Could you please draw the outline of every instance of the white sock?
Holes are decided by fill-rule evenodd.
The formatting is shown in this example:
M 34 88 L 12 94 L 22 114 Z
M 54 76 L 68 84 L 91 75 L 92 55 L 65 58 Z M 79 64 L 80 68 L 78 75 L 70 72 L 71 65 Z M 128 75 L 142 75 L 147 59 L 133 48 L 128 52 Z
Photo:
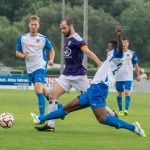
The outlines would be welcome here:
M 115 114 L 107 105 L 106 107 L 106 112 L 108 116 L 115 116 Z
M 48 109 L 48 113 L 53 112 L 53 111 L 58 109 L 57 100 L 53 100 L 49 102 Z M 55 127 L 55 119 L 51 120 L 48 120 L 48 126 L 53 127 Z

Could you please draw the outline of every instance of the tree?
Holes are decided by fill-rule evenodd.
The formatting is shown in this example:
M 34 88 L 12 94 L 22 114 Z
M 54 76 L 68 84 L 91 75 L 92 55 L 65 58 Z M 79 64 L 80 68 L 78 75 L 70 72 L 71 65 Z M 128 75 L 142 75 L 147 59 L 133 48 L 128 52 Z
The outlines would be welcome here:
M 137 53 L 141 65 L 148 64 L 150 65 L 150 47 L 149 49 L 150 43 L 150 38 L 149 40 L 150 30 L 149 28 L 150 24 L 150 20 L 149 22 L 150 14 L 149 12 L 150 8 L 150 2 L 146 2 L 146 3 L 141 0 L 137 0 L 136 3 L 126 10 L 125 10 L 121 16 L 121 23 L 123 27 L 125 30 L 125 35 L 129 37 L 130 41 L 130 49 L 132 49 Z

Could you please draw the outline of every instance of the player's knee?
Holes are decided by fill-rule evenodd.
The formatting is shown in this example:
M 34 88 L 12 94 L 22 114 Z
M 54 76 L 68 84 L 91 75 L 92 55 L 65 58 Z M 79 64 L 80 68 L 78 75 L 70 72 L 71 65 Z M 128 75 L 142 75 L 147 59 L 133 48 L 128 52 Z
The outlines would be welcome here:
M 125 91 L 125 96 L 130 96 L 130 91 Z
M 120 92 L 118 92 L 118 96 L 121 97 L 122 95 L 122 93 Z
M 53 100 L 57 99 L 57 95 L 55 93 L 51 93 L 49 96 L 49 99 L 52 100 Z

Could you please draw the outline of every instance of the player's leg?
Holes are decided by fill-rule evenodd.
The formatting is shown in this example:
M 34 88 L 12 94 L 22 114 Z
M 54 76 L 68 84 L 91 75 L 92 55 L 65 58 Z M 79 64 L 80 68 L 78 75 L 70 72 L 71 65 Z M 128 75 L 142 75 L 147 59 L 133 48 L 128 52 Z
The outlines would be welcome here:
M 47 100 L 48 102 L 49 100 L 49 92 L 46 86 L 46 82 L 44 85 L 43 92 L 44 95 Z
M 89 92 L 89 97 L 90 105 L 92 109 L 95 116 L 100 123 L 106 125 L 112 126 L 118 129 L 121 128 L 123 128 L 131 131 L 134 132 L 140 136 L 144 137 L 146 136 L 144 132 L 140 126 L 139 124 L 135 123 L 136 124 L 131 124 L 120 119 L 116 117 L 112 116 L 107 116 L 106 111 L 106 99 L 108 92 L 108 87 L 104 86 L 106 85 L 99 84 L 99 86 L 94 86 Z
M 132 85 L 132 81 L 125 81 L 124 87 L 125 89 L 125 110 L 123 111 L 124 115 L 128 115 L 128 111 L 130 104 L 131 99 L 130 94 L 131 89 Z
M 66 80 L 62 74 L 56 81 L 53 86 L 53 87 L 50 92 L 49 101 L 50 99 L 48 106 L 48 113 L 52 112 L 56 110 L 57 110 L 58 106 L 58 99 L 63 93 L 64 95 L 64 93 L 69 91 L 71 87 L 69 84 L 67 78 Z M 54 119 L 52 120 L 48 120 L 48 123 L 46 125 L 42 126 L 37 126 L 34 128 L 40 131 L 48 130 L 52 131 L 50 130 L 54 131 L 55 124 L 55 120 Z
M 52 112 L 51 112 L 44 116 L 36 116 L 35 114 L 31 113 L 31 114 L 33 121 L 34 124 L 39 124 L 41 122 L 48 120 L 57 119 L 61 118 L 65 116 L 71 112 L 76 111 L 80 109 L 83 109 L 89 106 L 90 105 L 82 106 L 80 105 L 78 97 L 76 98 L 75 98 L 71 101 L 68 103 L 63 107 Z
M 117 102 L 119 110 L 119 115 L 125 115 L 123 114 L 122 103 L 122 92 L 124 91 L 123 86 L 123 81 L 116 81 L 116 89 L 118 93 L 117 94 Z
M 35 91 L 38 98 L 38 104 L 39 108 L 40 116 L 43 116 L 45 112 L 45 100 L 44 96 L 43 91 L 44 86 L 45 78 L 46 71 L 44 70 L 39 69 L 41 70 L 36 70 L 33 74 L 33 78 L 32 78 L 33 80 Z
M 100 107 L 102 108 L 96 108 L 92 109 L 94 113 L 94 114 L 99 122 L 105 125 L 111 126 L 116 128 L 117 129 L 123 128 L 133 132 L 142 137 L 146 137 L 146 135 L 143 130 L 140 126 L 138 122 L 136 122 L 133 124 L 131 124 L 116 117 L 112 116 L 106 116 L 105 109 L 107 108 L 103 107 Z

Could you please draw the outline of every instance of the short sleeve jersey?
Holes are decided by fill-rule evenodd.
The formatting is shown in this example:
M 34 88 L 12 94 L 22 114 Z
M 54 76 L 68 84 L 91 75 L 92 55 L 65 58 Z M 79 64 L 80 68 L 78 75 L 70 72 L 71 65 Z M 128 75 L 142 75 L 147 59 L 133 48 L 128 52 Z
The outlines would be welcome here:
M 134 52 L 130 50 L 126 51 L 128 52 L 124 52 L 124 62 L 122 66 L 117 74 L 116 79 L 116 81 L 133 81 L 133 65 L 137 64 L 138 62 L 137 56 L 136 56 L 135 52 Z
M 25 57 L 25 60 L 27 72 L 28 74 L 32 73 L 37 70 L 40 69 L 46 69 L 47 63 L 46 53 L 45 49 L 50 50 L 52 49 L 52 46 L 49 40 L 44 36 L 40 34 L 39 34 L 35 37 L 31 37 L 28 32 L 28 34 L 23 35 L 18 38 L 18 41 L 16 46 L 16 50 L 22 53 L 28 52 L 29 53 L 27 57 Z
M 117 48 L 115 48 L 115 49 L 109 52 L 107 59 L 98 70 L 95 75 L 93 79 L 92 84 L 104 83 L 105 84 L 110 87 L 114 85 L 115 83 L 115 78 L 118 72 L 118 71 L 121 67 L 123 63 L 123 52 L 118 52 Z
M 76 76 L 79 75 L 85 75 L 87 74 L 87 70 L 85 68 L 82 64 L 83 58 L 84 58 L 84 54 L 81 49 L 82 47 L 86 46 L 86 44 L 84 40 L 76 33 L 71 36 L 67 38 L 66 38 L 64 46 L 64 52 L 65 64 L 65 68 L 63 72 L 63 75 L 69 76 L 70 75 Z

